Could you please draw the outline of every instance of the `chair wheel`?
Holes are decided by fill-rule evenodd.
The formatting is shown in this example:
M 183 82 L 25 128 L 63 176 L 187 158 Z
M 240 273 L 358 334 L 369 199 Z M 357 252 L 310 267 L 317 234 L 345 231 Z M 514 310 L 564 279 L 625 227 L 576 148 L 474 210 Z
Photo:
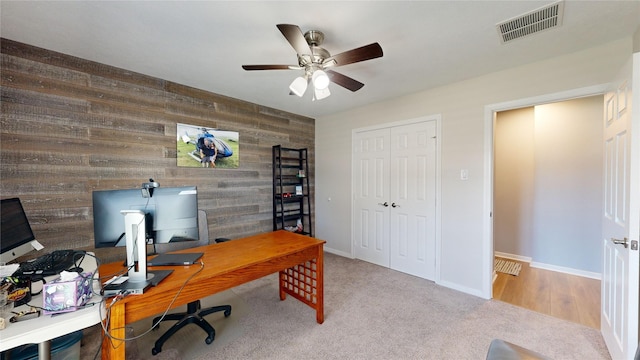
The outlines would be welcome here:
M 152 355 L 156 355 L 162 351 L 162 350 L 155 347 L 153 348 L 152 349 Z
M 214 337 L 212 336 L 210 336 L 206 338 L 205 341 L 207 345 L 211 344 L 214 340 Z

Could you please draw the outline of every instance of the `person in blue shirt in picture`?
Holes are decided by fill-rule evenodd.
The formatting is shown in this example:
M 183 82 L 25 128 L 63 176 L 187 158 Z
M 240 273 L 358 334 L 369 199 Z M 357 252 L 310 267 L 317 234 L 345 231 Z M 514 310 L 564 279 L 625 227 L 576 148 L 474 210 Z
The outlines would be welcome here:
M 216 167 L 215 162 L 217 155 L 217 149 L 213 141 L 214 140 L 210 138 L 206 137 L 203 140 L 203 146 L 200 147 L 200 153 L 201 161 L 204 167 Z

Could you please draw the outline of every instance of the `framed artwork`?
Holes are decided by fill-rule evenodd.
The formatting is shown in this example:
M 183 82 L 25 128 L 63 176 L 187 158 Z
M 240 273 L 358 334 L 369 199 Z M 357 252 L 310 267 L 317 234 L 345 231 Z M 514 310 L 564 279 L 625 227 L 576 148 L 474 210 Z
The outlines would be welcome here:
M 183 124 L 177 123 L 176 143 L 177 157 L 177 166 L 182 167 L 225 168 L 239 168 L 239 132 L 229 131 L 188 124 Z

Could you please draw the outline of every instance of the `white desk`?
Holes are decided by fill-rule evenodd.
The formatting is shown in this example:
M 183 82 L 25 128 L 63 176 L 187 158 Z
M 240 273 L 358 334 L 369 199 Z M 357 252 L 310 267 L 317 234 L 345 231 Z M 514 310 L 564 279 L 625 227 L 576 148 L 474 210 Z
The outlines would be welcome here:
M 5 351 L 26 344 L 39 344 L 39 360 L 50 359 L 50 340 L 94 325 L 102 321 L 101 315 L 105 315 L 105 308 L 101 296 L 95 294 L 100 294 L 100 281 L 94 281 L 93 288 L 95 293 L 88 303 L 96 304 L 73 312 L 50 315 L 41 315 L 37 318 L 11 323 L 7 320 L 7 327 L 0 331 L 0 351 Z M 85 272 L 97 269 L 95 258 L 86 255 L 81 265 Z M 33 297 L 28 304 L 43 307 L 42 293 Z M 25 304 L 15 308 L 14 311 L 28 310 L 29 306 Z M 56 279 L 55 275 L 46 280 Z

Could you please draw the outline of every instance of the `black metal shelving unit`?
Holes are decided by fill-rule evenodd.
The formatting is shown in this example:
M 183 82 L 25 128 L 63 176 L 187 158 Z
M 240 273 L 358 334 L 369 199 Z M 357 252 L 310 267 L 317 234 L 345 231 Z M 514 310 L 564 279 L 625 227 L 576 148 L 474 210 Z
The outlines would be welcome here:
M 272 149 L 273 179 L 273 231 L 283 229 L 307 235 L 313 236 L 311 214 L 310 189 L 309 182 L 307 148 L 301 149 L 286 148 L 276 144 Z

